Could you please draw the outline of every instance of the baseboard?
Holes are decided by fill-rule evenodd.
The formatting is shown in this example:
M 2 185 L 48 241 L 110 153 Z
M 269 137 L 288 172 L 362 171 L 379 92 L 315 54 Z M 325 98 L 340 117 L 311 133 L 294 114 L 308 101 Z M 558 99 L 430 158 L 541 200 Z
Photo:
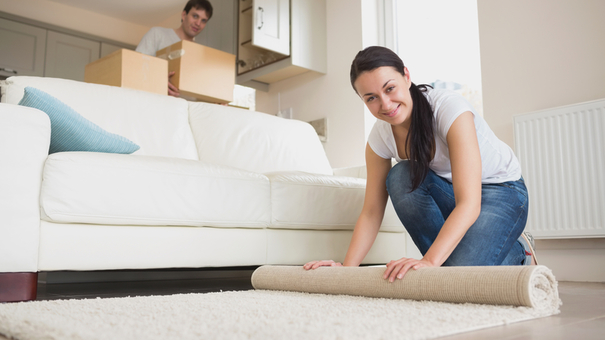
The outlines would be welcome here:
M 540 264 L 549 267 L 553 272 L 558 281 L 589 282 L 605 282 L 605 243 L 605 239 L 554 239 L 552 240 L 536 240 L 536 253 Z
M 259 266 L 245 266 L 241 267 L 192 268 L 141 269 L 131 270 L 111 270 L 89 271 L 49 271 L 41 272 L 39 278 L 39 282 L 45 284 L 93 283 L 108 282 L 156 281 L 173 280 L 220 279 L 230 279 L 251 276 L 251 273 Z

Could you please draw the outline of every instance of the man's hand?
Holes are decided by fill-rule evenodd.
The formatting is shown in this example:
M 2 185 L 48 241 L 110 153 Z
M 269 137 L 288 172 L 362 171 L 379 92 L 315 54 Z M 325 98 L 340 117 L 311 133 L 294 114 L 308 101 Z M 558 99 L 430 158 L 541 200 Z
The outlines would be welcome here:
M 170 82 L 170 78 L 175 75 L 175 71 L 171 71 L 168 75 L 168 95 L 176 97 L 179 97 L 180 95 L 179 89 L 174 85 Z

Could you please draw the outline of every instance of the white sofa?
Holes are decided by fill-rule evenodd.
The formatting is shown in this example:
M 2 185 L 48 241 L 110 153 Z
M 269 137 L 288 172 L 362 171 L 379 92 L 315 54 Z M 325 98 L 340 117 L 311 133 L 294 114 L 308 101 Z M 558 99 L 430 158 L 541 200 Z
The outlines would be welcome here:
M 365 179 L 339 175 L 361 173 L 358 168 L 333 170 L 314 130 L 308 123 L 220 105 L 195 102 L 128 89 L 52 78 L 12 77 L 1 83 L 2 99 L 0 106 L 0 177 L 0 300 L 28 300 L 38 272 L 65 270 L 79 271 L 162 268 L 190 268 L 276 264 L 302 264 L 309 260 L 330 258 L 342 261 L 363 202 Z M 26 86 L 34 87 L 53 96 L 105 130 L 126 137 L 141 147 L 131 155 L 88 152 L 60 152 L 49 155 L 50 129 L 49 117 L 42 111 L 17 105 Z M 364 263 L 382 263 L 406 255 L 406 234 L 389 203 L 380 234 Z M 1 294 L 17 289 L 8 297 Z

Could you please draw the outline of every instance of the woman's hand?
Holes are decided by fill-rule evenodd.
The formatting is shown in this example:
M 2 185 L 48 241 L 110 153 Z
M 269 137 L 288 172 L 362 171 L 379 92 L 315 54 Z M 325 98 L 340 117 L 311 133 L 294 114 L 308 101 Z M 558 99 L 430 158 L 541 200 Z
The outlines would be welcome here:
M 303 267 L 305 270 L 316 269 L 323 266 L 339 267 L 343 265 L 342 264 L 338 262 L 336 262 L 332 260 L 323 260 L 321 261 L 313 261 L 306 263 Z
M 394 282 L 395 279 L 402 279 L 406 273 L 410 268 L 415 270 L 424 267 L 431 267 L 435 266 L 435 265 L 424 259 L 419 260 L 411 258 L 402 258 L 398 260 L 391 261 L 387 264 L 387 268 L 384 273 L 383 279 L 387 279 L 391 282 Z

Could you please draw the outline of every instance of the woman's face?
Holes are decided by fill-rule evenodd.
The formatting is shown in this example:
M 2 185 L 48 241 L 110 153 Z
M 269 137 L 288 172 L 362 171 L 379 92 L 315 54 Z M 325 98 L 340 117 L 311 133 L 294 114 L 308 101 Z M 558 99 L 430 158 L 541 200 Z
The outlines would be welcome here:
M 411 85 L 411 81 L 409 75 L 409 71 L 405 68 L 405 76 L 401 75 L 394 67 L 383 66 L 373 70 L 364 72 L 360 74 L 354 84 L 359 96 L 361 97 L 370 111 L 376 118 L 384 121 L 392 125 L 398 125 L 403 124 L 409 128 L 413 104 L 409 89 Z

